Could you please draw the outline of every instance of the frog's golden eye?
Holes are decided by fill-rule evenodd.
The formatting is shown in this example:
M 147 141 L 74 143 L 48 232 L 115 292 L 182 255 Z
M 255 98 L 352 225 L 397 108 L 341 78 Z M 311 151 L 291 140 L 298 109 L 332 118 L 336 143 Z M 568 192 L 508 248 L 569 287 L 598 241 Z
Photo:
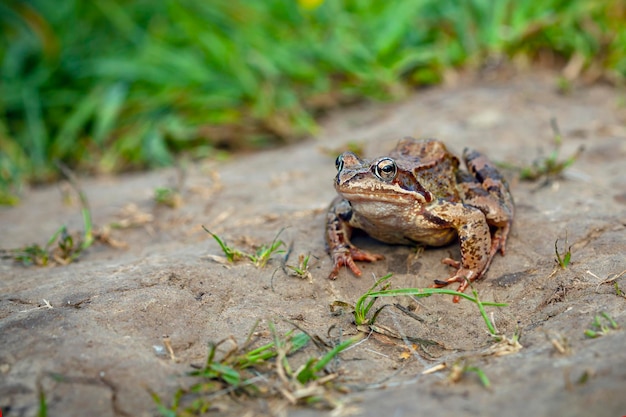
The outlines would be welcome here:
M 336 158 L 335 164 L 337 171 L 341 171 L 343 167 L 344 163 L 343 158 L 343 153 Z
M 375 166 L 374 172 L 377 177 L 384 181 L 390 181 L 394 179 L 397 173 L 397 167 L 395 161 L 390 158 L 382 158 Z

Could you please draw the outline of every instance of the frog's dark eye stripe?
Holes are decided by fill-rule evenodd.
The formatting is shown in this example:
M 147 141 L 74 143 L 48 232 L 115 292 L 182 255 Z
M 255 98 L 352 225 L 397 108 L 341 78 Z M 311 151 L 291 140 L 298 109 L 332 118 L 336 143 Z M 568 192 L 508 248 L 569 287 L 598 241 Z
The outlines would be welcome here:
M 382 158 L 374 167 L 374 172 L 377 177 L 384 181 L 389 181 L 393 180 L 396 176 L 397 172 L 397 168 L 396 164 L 394 160 L 390 158 Z

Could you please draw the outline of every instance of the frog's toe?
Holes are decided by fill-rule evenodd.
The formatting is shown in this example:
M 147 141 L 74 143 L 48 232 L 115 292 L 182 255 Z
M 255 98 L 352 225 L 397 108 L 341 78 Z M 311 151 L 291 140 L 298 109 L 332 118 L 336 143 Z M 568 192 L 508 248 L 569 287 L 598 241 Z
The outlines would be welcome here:
M 384 259 L 383 255 L 373 253 L 359 249 L 356 247 L 350 247 L 350 254 L 353 260 L 371 262 L 373 262 Z
M 469 282 L 465 277 L 456 275 L 446 280 L 441 280 L 435 279 L 432 287 L 436 288 L 440 288 L 445 287 L 452 283 L 458 282 L 462 283 Z
M 506 241 L 507 236 L 503 232 L 497 231 L 492 237 L 491 242 L 490 257 L 492 258 L 496 253 L 500 252 L 503 257 L 505 255 Z
M 456 282 L 460 283 L 459 287 L 457 288 L 457 292 L 464 292 L 467 288 L 472 280 L 469 277 L 476 275 L 472 270 L 460 268 L 455 275 L 451 277 L 446 280 L 434 280 L 432 287 L 436 288 L 440 288 L 445 287 L 450 284 Z M 456 303 L 460 302 L 460 297 L 456 294 L 453 298 L 453 302 Z
M 441 260 L 441 263 L 452 267 L 460 270 L 462 263 L 451 258 L 448 257 Z
M 360 269 L 355 263 L 355 261 L 375 262 L 384 258 L 384 256 L 361 250 L 353 246 L 351 246 L 343 251 L 333 254 L 333 261 L 334 265 L 333 269 L 329 275 L 329 279 L 334 280 L 337 278 L 340 270 L 344 266 L 351 270 L 354 275 L 359 276 L 363 275 Z
M 361 271 L 355 263 L 350 251 L 346 251 L 335 255 L 333 261 L 334 259 L 334 265 L 333 269 L 329 275 L 329 279 L 334 280 L 336 279 L 338 275 L 341 268 L 345 266 L 351 270 L 356 276 L 360 276 L 362 273 Z
M 469 286 L 470 282 L 469 280 L 465 279 L 459 286 L 457 289 L 457 292 L 464 293 L 468 286 Z M 460 301 L 460 297 L 459 295 L 455 295 L 454 297 L 453 295 L 453 301 L 454 303 L 458 303 Z

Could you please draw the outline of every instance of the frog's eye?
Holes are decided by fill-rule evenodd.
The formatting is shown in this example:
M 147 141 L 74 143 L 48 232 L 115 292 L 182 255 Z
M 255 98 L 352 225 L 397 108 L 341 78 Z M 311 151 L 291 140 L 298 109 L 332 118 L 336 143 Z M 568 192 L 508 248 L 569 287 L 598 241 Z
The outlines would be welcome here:
M 337 171 L 341 171 L 343 167 L 344 163 L 343 159 L 343 155 L 341 153 L 336 159 L 335 164 Z
M 397 167 L 395 161 L 389 158 L 382 158 L 375 166 L 374 172 L 377 177 L 384 181 L 390 181 L 394 179 L 397 173 Z

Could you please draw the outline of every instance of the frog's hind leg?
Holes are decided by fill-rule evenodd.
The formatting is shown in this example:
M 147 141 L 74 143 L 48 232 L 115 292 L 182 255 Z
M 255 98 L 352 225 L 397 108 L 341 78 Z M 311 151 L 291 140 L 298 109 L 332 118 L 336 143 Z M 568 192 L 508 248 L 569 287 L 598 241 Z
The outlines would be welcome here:
M 492 234 L 492 241 L 491 256 L 500 251 L 504 256 L 506 243 L 513 219 L 514 213 L 514 203 L 506 180 L 491 161 L 482 153 L 465 148 L 463 158 L 470 173 L 459 171 L 457 175 L 457 181 L 465 203 L 479 209 L 484 213 L 488 223 L 495 230 Z
M 442 262 L 456 269 L 454 275 L 444 280 L 435 280 L 433 287 L 440 288 L 456 282 L 461 283 L 457 291 L 462 292 L 468 287 L 470 283 L 480 278 L 488 268 L 495 253 L 493 247 L 490 236 L 490 229 L 483 212 L 477 208 L 460 204 L 449 206 L 439 214 L 455 212 L 455 216 L 445 220 L 450 220 L 458 233 L 461 252 L 461 262 L 445 257 Z M 459 302 L 459 296 L 455 296 L 453 302 Z

